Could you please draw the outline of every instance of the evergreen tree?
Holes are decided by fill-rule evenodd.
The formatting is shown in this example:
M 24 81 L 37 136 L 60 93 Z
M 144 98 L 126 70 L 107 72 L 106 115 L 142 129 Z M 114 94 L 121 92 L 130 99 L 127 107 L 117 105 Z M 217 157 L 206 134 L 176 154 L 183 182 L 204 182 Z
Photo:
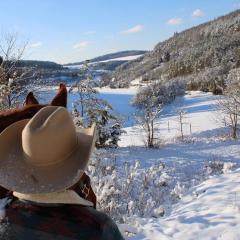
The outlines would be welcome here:
M 121 119 L 114 114 L 112 107 L 107 101 L 100 98 L 97 90 L 95 89 L 96 85 L 94 80 L 91 74 L 87 61 L 83 66 L 81 75 L 86 77 L 84 79 L 80 79 L 75 86 L 72 87 L 71 92 L 75 88 L 77 89 L 77 93 L 79 97 L 73 104 L 73 115 L 76 126 L 89 127 L 95 121 L 98 129 L 98 135 L 96 143 L 96 147 L 117 147 L 117 143 L 122 132 L 121 127 L 122 127 L 122 123 Z

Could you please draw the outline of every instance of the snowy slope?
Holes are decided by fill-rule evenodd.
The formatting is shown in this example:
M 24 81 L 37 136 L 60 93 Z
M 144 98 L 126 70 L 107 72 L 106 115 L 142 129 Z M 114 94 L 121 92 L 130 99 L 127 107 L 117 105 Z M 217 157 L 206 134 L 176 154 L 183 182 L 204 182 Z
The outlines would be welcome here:
M 138 55 L 135 55 L 123 57 L 115 58 L 110 59 L 101 61 L 93 62 L 89 63 L 89 65 L 95 65 L 99 63 L 104 63 L 116 61 L 124 61 L 122 62 L 130 61 L 134 60 L 144 55 L 142 54 Z M 84 64 L 77 64 L 73 65 L 69 65 L 66 67 L 76 69 L 80 69 L 82 68 Z
M 144 55 L 142 54 L 138 55 L 136 55 L 123 57 L 115 58 L 102 61 L 96 62 L 92 62 L 93 64 L 96 63 L 103 62 L 118 61 L 129 61 L 134 60 Z
M 167 173 L 171 178 L 171 183 L 176 189 L 178 185 L 181 199 L 179 203 L 168 208 L 171 203 L 167 201 L 164 206 L 166 215 L 161 218 L 140 218 L 137 216 L 132 217 L 129 225 L 119 225 L 124 230 L 134 234 L 127 239 L 136 240 L 144 239 L 159 240 L 165 239 L 184 240 L 217 240 L 224 239 L 231 240 L 240 239 L 240 183 L 240 169 L 233 172 L 229 172 L 234 165 L 239 167 L 240 159 L 240 152 L 239 141 L 230 140 L 227 136 L 228 130 L 220 123 L 221 115 L 217 107 L 217 103 L 219 96 L 214 96 L 210 93 L 194 92 L 190 92 L 184 96 L 177 98 L 174 102 L 163 109 L 163 115 L 157 124 L 160 129 L 158 135 L 163 141 L 162 146 L 158 149 L 149 150 L 144 148 L 143 138 L 144 136 L 143 131 L 140 126 L 136 126 L 125 128 L 126 134 L 122 136 L 117 154 L 119 164 L 124 162 L 139 161 L 144 170 L 156 163 L 161 162 L 165 164 Z M 223 172 L 226 174 L 213 177 L 207 173 L 206 164 L 211 161 L 223 163 Z M 186 136 L 186 141 L 181 143 L 178 139 L 179 131 L 178 115 L 175 111 L 179 108 L 184 109 L 185 113 L 184 135 Z M 201 182 L 210 177 L 210 179 L 202 183 Z M 190 134 L 190 123 L 192 132 Z
M 136 224 L 138 228 L 132 228 L 131 231 L 135 231 L 137 233 L 134 237 L 128 238 L 131 239 L 172 240 L 240 240 L 240 169 L 239 169 L 234 172 L 220 176 L 211 178 L 200 185 L 192 189 L 192 193 L 184 197 L 180 203 L 175 206 L 175 209 L 169 217 L 158 219 L 137 219 Z

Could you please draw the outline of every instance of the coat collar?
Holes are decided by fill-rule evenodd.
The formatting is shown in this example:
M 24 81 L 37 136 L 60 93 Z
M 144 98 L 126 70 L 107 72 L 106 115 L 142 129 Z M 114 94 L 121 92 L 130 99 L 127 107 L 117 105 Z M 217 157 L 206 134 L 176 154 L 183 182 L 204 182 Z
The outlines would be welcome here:
M 64 191 L 51 193 L 45 194 L 27 194 L 15 192 L 13 192 L 13 196 L 14 196 L 20 200 L 30 201 L 33 202 L 41 204 L 74 204 L 86 206 L 93 206 L 93 203 L 87 200 L 86 200 L 77 194 L 75 191 L 71 190 L 66 190 Z

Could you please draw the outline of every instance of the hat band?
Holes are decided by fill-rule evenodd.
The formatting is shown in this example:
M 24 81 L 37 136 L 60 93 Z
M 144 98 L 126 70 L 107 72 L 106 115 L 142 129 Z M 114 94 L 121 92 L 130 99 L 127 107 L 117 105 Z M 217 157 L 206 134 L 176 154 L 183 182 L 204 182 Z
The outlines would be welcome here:
M 45 167 L 53 165 L 56 165 L 61 163 L 65 161 L 64 160 L 68 159 L 76 150 L 78 147 L 78 139 L 76 136 L 76 143 L 72 150 L 71 149 L 70 153 L 67 153 L 64 158 L 57 159 L 54 161 L 44 162 L 43 160 L 42 162 L 38 161 L 33 161 L 34 158 L 29 157 L 23 150 L 23 158 L 29 163 L 34 166 L 41 167 Z

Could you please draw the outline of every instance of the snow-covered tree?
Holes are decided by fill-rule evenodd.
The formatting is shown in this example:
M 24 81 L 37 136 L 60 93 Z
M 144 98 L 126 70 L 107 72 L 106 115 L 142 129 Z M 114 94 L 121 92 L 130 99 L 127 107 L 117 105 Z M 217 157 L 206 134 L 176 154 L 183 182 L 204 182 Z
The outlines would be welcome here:
M 231 134 L 232 138 L 236 139 L 238 136 L 237 132 L 238 132 L 239 123 L 240 117 L 240 68 L 235 69 L 231 70 L 228 76 L 226 84 L 226 88 L 224 92 L 224 97 L 219 100 L 219 104 L 218 104 L 224 115 L 225 121 L 225 122 L 231 129 Z
M 157 81 L 141 89 L 140 90 L 133 99 L 132 104 L 137 108 L 136 117 L 137 122 L 141 125 L 146 132 L 147 136 L 146 145 L 149 147 L 154 147 L 156 138 L 155 134 L 156 126 L 156 120 L 161 116 L 162 105 L 170 103 L 174 100 L 176 96 L 184 94 L 185 90 L 185 84 L 181 81 L 176 80 L 174 81 L 168 82 L 164 84 L 162 81 Z
M 86 78 L 79 80 L 76 85 L 72 87 L 70 91 L 72 91 L 76 88 L 79 97 L 73 104 L 73 113 L 74 121 L 77 126 L 89 127 L 93 122 L 96 122 L 98 129 L 98 135 L 96 143 L 96 147 L 105 147 L 107 146 L 112 147 L 116 147 L 120 136 L 122 132 L 121 128 L 123 122 L 120 117 L 118 117 L 116 113 L 114 113 L 111 105 L 107 101 L 100 98 L 98 92 L 95 88 L 96 85 L 94 80 L 91 75 L 87 62 L 82 69 Z
M 95 192 L 97 196 L 97 208 L 110 215 L 119 222 L 125 222 L 127 221 L 126 217 L 130 217 L 134 215 L 137 215 L 141 217 L 159 217 L 164 215 L 164 209 L 162 205 L 166 202 L 175 202 L 175 196 L 173 196 L 172 189 L 174 184 L 165 169 L 165 165 L 161 162 L 158 163 L 151 166 L 146 170 L 142 171 L 140 162 L 139 161 L 123 163 L 120 169 L 116 163 L 116 155 L 114 151 L 107 151 L 104 149 L 98 149 L 96 152 L 88 168 L 88 173 L 91 177 Z
M 155 132 L 156 128 L 155 126 L 155 122 L 160 116 L 160 115 L 162 108 L 162 103 L 159 101 L 158 96 L 156 90 L 153 85 L 151 85 L 146 88 L 144 88 L 137 93 L 133 100 L 133 106 L 137 107 L 137 111 L 135 117 L 136 119 L 138 124 L 140 124 L 146 133 L 146 143 L 147 147 L 151 148 L 155 146 L 155 139 L 156 141 Z

